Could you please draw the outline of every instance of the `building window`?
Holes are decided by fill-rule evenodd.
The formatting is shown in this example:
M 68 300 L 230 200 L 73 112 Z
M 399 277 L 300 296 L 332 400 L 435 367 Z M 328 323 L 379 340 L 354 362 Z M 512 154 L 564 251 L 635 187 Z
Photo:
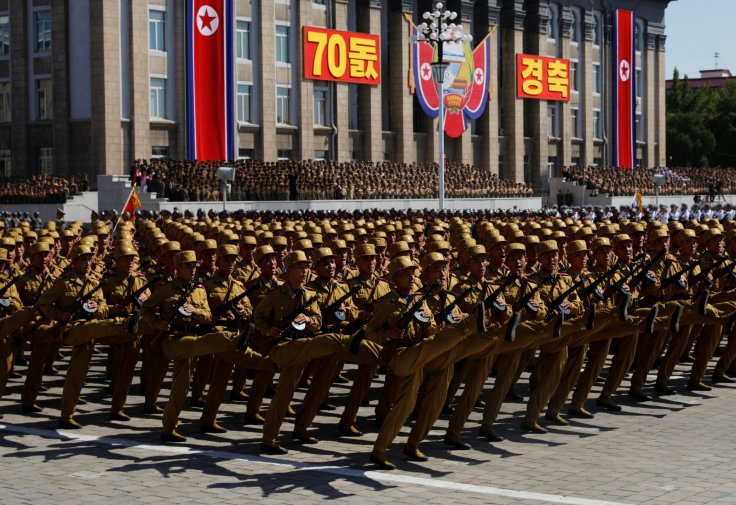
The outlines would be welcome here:
M 579 17 L 577 11 L 573 10 L 571 13 L 572 17 L 571 34 L 571 43 L 579 43 L 580 34 Z
M 152 9 L 149 12 L 149 49 L 155 51 L 160 51 L 162 52 L 166 50 L 165 43 L 165 11 Z
M 0 85 L 0 122 L 7 122 L 11 121 L 11 115 L 12 111 L 11 106 L 11 82 L 2 82 Z
M 570 73 L 570 84 L 572 92 L 578 93 L 579 89 L 578 79 L 579 71 L 578 73 L 579 66 L 579 62 L 576 60 L 571 60 Z
M 10 55 L 10 34 L 9 15 L 2 15 L 0 18 L 0 57 L 6 57 Z
M 236 23 L 236 56 L 238 59 L 249 60 L 251 59 L 250 39 L 251 35 L 251 21 L 238 20 Z
M 602 158 L 598 157 L 594 157 L 593 160 L 593 165 L 596 167 L 600 167 L 602 164 Z
M 168 146 L 152 146 L 152 150 L 151 157 L 154 159 L 165 159 L 169 158 L 169 150 Z
M 594 139 L 602 139 L 601 118 L 601 111 L 597 109 L 593 109 L 593 131 Z
M 600 20 L 598 15 L 594 15 L 593 20 L 593 46 L 600 46 L 601 40 Z
M 641 68 L 637 68 L 635 71 L 635 83 L 634 81 L 636 92 L 635 96 L 641 99 L 642 97 L 643 82 L 642 77 L 643 73 Z
M 592 78 L 593 94 L 599 95 L 601 91 L 601 82 L 600 67 L 600 63 L 592 63 Z
M 641 113 L 637 113 L 635 117 L 635 121 L 636 135 L 637 141 L 644 142 L 645 140 L 644 130 L 643 123 L 643 117 Z
M 238 159 L 241 160 L 250 160 L 254 159 L 255 155 L 254 149 L 243 148 L 239 148 L 238 151 Z
M 251 106 L 252 86 L 248 84 L 237 84 L 237 122 L 251 122 Z
M 53 172 L 53 148 L 49 147 L 45 147 L 43 148 L 39 148 L 39 166 L 40 174 L 45 175 L 51 175 Z
M 51 50 L 51 13 L 49 9 L 34 11 L 35 36 L 36 44 L 36 52 L 47 52 Z
M 639 24 L 635 24 L 635 51 L 639 53 L 642 49 L 643 43 L 643 31 Z
M 0 175 L 5 177 L 9 177 L 12 175 L 11 164 L 11 150 L 7 149 L 3 149 L 5 150 L 0 150 Z
M 548 137 L 559 137 L 558 110 L 557 103 L 548 103 Z
M 579 108 L 571 108 L 572 138 L 581 138 L 580 131 L 580 125 Z
M 293 159 L 292 149 L 278 149 L 277 152 L 277 157 L 278 161 L 284 161 Z
M 328 155 L 328 151 L 326 150 L 315 150 L 314 156 L 314 160 L 317 161 L 324 161 L 327 159 Z
M 314 106 L 313 113 L 314 125 L 327 126 L 327 91 L 323 89 L 314 89 Z
M 39 79 L 36 81 L 37 93 L 37 120 L 48 120 L 53 118 L 53 104 L 52 83 L 52 79 Z
M 281 63 L 288 64 L 290 63 L 289 46 L 289 27 L 282 25 L 276 25 L 276 62 Z
M 290 94 L 291 88 L 278 86 L 277 89 L 276 106 L 277 120 L 277 124 L 290 124 Z
M 552 8 L 548 6 L 547 9 L 547 14 L 548 18 L 547 23 L 547 37 L 550 39 L 556 39 L 556 31 L 555 14 Z
M 167 118 L 166 97 L 166 90 L 167 80 L 164 78 L 150 78 L 150 118 Z

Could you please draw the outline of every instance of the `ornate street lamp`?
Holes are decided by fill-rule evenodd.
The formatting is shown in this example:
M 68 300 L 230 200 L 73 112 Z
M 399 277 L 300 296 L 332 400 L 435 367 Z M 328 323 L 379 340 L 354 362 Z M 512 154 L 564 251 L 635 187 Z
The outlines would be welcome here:
M 443 85 L 446 71 L 449 65 L 444 59 L 443 43 L 468 43 L 472 40 L 472 36 L 464 33 L 462 25 L 453 23 L 458 13 L 444 9 L 443 3 L 438 2 L 433 11 L 423 12 L 424 21 L 416 27 L 417 31 L 414 42 L 426 42 L 434 47 L 434 60 L 431 65 L 433 78 L 437 88 L 439 104 L 439 209 L 443 211 L 445 207 L 444 198 L 445 194 L 444 173 L 444 99 Z

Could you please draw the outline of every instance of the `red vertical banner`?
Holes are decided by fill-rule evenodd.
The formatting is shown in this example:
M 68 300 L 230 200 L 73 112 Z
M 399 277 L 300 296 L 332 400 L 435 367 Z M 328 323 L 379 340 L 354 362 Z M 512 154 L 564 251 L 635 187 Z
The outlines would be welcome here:
M 233 60 L 232 56 L 233 40 L 233 21 L 232 0 L 187 0 L 187 74 L 188 150 L 189 158 L 193 160 L 232 160 L 234 156 Z
M 620 9 L 614 12 L 614 67 L 613 72 L 615 79 L 613 102 L 613 159 L 615 167 L 625 169 L 633 169 L 636 162 L 636 133 L 635 116 L 636 112 L 635 91 L 635 31 L 636 21 L 634 12 Z

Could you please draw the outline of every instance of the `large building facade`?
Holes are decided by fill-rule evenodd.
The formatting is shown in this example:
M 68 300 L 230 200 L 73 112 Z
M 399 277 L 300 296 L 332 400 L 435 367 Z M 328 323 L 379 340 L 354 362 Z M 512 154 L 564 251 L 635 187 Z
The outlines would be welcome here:
M 185 158 L 186 152 L 186 73 L 185 0 L 0 0 L 0 170 L 7 174 L 114 174 L 126 172 L 134 160 L 155 157 Z M 236 152 L 240 158 L 426 161 L 438 160 L 436 121 L 425 116 L 408 87 L 410 33 L 403 14 L 408 13 L 416 22 L 434 3 L 423 0 L 235 0 Z M 478 42 L 491 30 L 493 95 L 484 113 L 458 139 L 446 139 L 446 158 L 475 165 L 514 181 L 526 181 L 543 190 L 548 177 L 570 164 L 610 165 L 612 149 L 612 8 L 633 9 L 637 16 L 636 55 L 637 160 L 648 167 L 665 163 L 665 10 L 669 0 L 451 0 L 447 3 Z M 302 29 L 305 25 L 380 35 L 381 83 L 378 87 L 303 79 Z M 519 99 L 516 90 L 516 57 L 520 53 L 566 58 L 571 61 L 570 102 Z

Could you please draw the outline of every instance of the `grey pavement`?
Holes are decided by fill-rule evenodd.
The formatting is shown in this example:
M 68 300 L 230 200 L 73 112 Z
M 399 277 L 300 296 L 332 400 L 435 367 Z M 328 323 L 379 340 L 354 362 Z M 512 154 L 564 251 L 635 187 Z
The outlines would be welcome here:
M 241 426 L 244 404 L 225 403 L 218 419 L 230 432 L 215 436 L 198 433 L 199 410 L 185 409 L 180 431 L 190 439 L 184 445 L 165 445 L 159 441 L 160 416 L 144 416 L 136 378 L 127 411 L 135 419 L 129 423 L 107 421 L 108 401 L 104 372 L 105 353 L 97 353 L 84 392 L 88 404 L 80 407 L 77 418 L 85 427 L 78 431 L 57 430 L 57 417 L 66 359 L 60 361 L 61 374 L 45 378 L 49 389 L 38 398 L 45 411 L 36 415 L 21 414 L 18 402 L 23 379 L 11 379 L 0 409 L 0 504 L 82 504 L 181 503 L 222 504 L 250 502 L 301 504 L 330 501 L 359 503 L 446 504 L 450 503 L 517 504 L 557 503 L 586 505 L 619 504 L 736 504 L 736 439 L 733 435 L 736 416 L 736 385 L 726 385 L 698 395 L 684 389 L 687 366 L 679 364 L 672 381 L 679 395 L 633 405 L 622 393 L 617 399 L 625 408 L 620 414 L 597 413 L 594 419 L 551 428 L 548 435 L 522 435 L 518 428 L 525 405 L 518 403 L 505 403 L 497 430 L 507 440 L 493 445 L 476 436 L 481 413 L 477 410 L 466 425 L 465 438 L 474 448 L 469 451 L 447 451 L 442 442 L 447 419 L 442 416 L 421 449 L 431 458 L 427 463 L 409 462 L 400 454 L 409 428 L 405 426 L 388 455 L 399 467 L 393 472 L 376 471 L 367 461 L 374 439 L 373 410 L 378 390 L 371 390 L 372 405 L 361 409 L 359 426 L 367 432 L 362 438 L 338 438 L 335 427 L 340 411 L 319 413 L 312 431 L 321 441 L 313 446 L 301 446 L 291 441 L 289 418 L 284 424 L 281 439 L 290 454 L 277 457 L 260 457 L 258 429 Z M 332 402 L 342 406 L 348 387 L 335 384 Z M 304 392 L 299 390 L 294 404 L 297 409 Z M 526 392 L 526 373 L 518 390 Z M 346 366 L 348 377 L 355 367 Z M 590 396 L 597 397 L 599 384 Z M 594 401 L 587 402 L 593 412 Z

